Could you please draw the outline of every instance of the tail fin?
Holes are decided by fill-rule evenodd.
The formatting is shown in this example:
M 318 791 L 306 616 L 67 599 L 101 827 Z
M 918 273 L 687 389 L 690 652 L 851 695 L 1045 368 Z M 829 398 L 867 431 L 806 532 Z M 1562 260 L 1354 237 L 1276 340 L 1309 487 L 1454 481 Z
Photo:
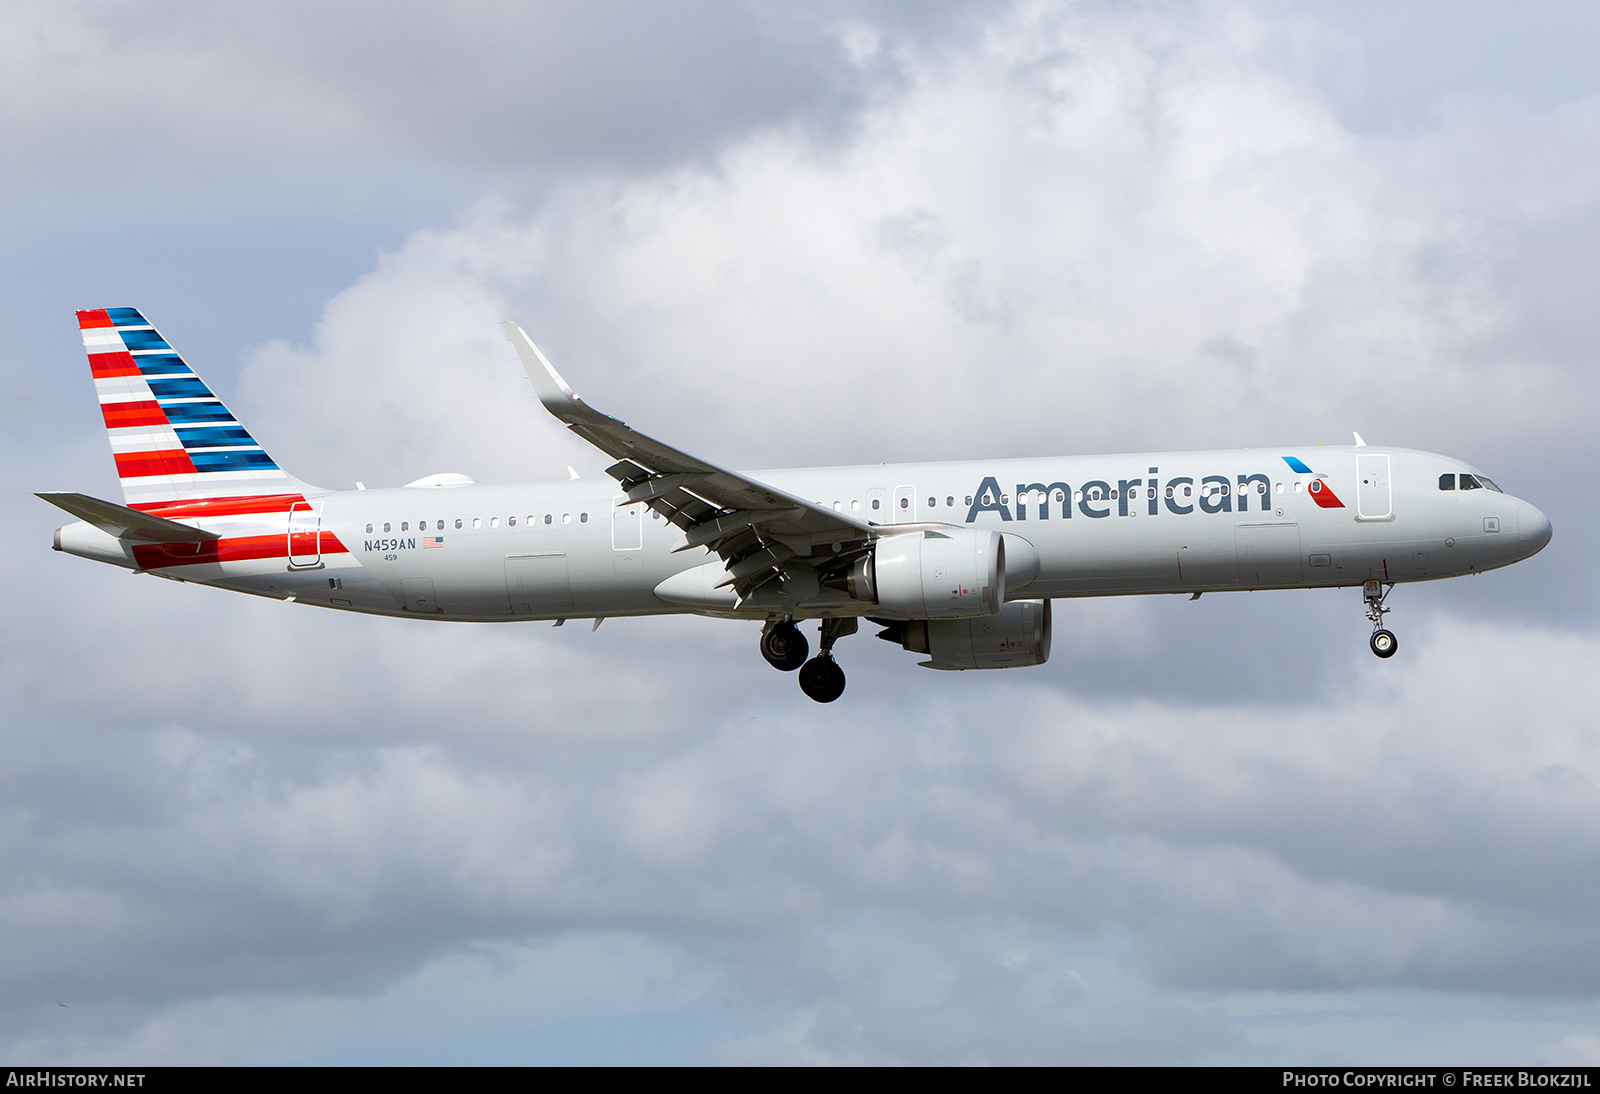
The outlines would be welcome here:
M 77 315 L 126 503 L 139 508 L 177 500 L 302 492 L 306 485 L 286 474 L 138 311 L 129 307 L 79 311 Z

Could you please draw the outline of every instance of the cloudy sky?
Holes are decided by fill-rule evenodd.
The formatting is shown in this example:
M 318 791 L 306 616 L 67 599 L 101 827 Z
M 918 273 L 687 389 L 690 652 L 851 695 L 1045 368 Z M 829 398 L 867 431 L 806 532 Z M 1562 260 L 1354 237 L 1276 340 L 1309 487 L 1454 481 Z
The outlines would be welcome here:
M 1600 1063 L 1600 645 L 1592 505 L 1566 489 L 1600 454 L 1600 10 L 1581 3 L 814 3 L 368 3 L 0 1 L 0 451 L 13 480 L 1 553 L 11 575 L 0 665 L 0 1059 L 45 1062 Z M 846 640 L 847 696 L 820 708 L 759 659 L 754 626 L 696 619 L 613 620 L 603 627 L 433 625 L 348 617 L 137 576 L 49 551 L 57 515 L 32 490 L 119 495 L 71 312 L 119 304 L 142 308 L 289 470 L 324 486 L 391 485 L 443 470 L 487 480 L 596 475 L 604 464 L 539 411 L 497 322 L 516 318 L 592 403 L 704 458 L 743 467 L 1345 442 L 1351 435 L 1465 458 L 1553 517 L 1553 545 L 1512 570 L 1395 592 L 1399 657 L 1375 660 L 1356 590 L 1059 603 L 1049 665 L 984 675 L 931 673 L 885 642 Z

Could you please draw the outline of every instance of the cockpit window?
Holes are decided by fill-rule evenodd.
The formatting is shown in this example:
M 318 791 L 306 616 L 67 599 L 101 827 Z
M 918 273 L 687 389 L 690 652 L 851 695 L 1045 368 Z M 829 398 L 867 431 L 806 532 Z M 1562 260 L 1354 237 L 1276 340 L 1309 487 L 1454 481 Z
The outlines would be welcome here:
M 1474 476 L 1467 474 L 1460 475 L 1460 488 L 1463 490 L 1473 490 L 1481 488 L 1480 484 Z
M 1498 493 L 1504 493 L 1494 482 L 1483 476 L 1476 476 L 1478 482 L 1485 488 Z
M 1439 481 L 1439 489 L 1442 491 L 1450 491 L 1456 489 L 1456 477 L 1454 473 L 1447 473 L 1440 476 Z

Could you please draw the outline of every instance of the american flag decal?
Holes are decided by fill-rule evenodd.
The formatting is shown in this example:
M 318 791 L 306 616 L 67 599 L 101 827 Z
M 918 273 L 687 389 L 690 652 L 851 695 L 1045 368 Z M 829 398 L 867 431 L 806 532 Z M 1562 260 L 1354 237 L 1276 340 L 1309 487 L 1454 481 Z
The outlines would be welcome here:
M 444 544 L 444 537 L 434 536 L 423 537 L 423 549 L 438 548 L 442 548 Z

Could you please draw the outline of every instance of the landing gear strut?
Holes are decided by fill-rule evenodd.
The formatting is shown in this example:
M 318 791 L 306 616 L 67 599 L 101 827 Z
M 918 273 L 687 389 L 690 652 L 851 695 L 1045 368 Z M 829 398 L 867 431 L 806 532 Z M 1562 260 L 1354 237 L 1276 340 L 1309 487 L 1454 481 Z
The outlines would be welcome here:
M 803 693 L 816 702 L 830 703 L 841 697 L 846 685 L 845 673 L 833 659 L 832 647 L 837 640 L 858 630 L 858 620 L 851 618 L 822 620 L 820 648 L 818 656 L 806 662 L 800 671 L 799 682 Z
M 760 644 L 762 654 L 770 664 L 781 671 L 789 672 L 800 668 L 808 656 L 809 648 L 806 638 L 788 617 L 783 620 L 771 623 L 764 629 Z
M 1386 597 L 1394 586 L 1392 582 L 1386 586 L 1380 581 L 1367 581 L 1364 586 L 1363 593 L 1367 608 L 1367 616 L 1373 623 L 1374 628 L 1369 644 L 1373 653 L 1380 658 L 1389 658 L 1397 652 L 1399 642 L 1393 632 L 1383 627 L 1383 616 L 1391 610 L 1385 606 Z

